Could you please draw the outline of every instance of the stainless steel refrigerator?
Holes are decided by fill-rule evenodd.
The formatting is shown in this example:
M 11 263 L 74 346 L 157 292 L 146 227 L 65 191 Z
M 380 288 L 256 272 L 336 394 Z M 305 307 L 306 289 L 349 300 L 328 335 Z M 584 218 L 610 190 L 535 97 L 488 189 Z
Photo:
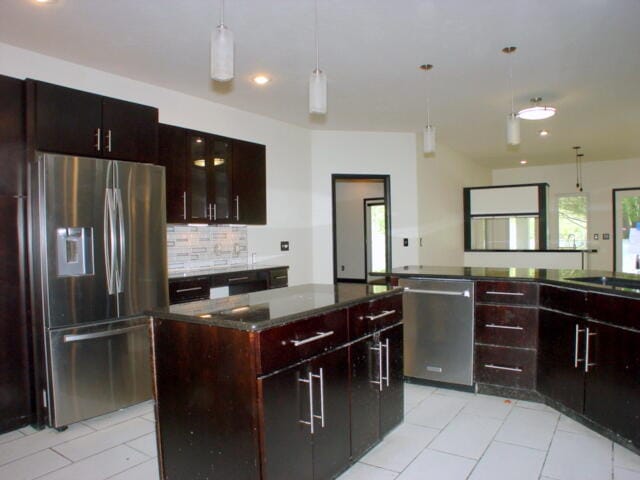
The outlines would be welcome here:
M 164 167 L 110 160 L 38 153 L 31 171 L 31 250 L 34 314 L 42 326 L 45 390 L 41 393 L 50 426 L 58 427 L 109 412 L 151 398 L 151 376 L 149 354 L 148 319 L 142 314 L 145 310 L 168 305 L 165 191 Z

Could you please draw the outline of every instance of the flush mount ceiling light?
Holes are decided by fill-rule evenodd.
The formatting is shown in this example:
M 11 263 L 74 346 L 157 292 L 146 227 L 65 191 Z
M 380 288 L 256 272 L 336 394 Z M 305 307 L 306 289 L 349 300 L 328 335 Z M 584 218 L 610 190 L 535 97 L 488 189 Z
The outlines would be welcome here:
M 315 42 L 316 64 L 315 69 L 312 71 L 309 82 L 309 113 L 314 114 L 319 114 L 323 115 L 327 113 L 327 78 L 325 73 L 319 68 L 319 46 L 318 23 L 318 2 L 315 0 Z
M 33 0 L 34 2 L 35 3 L 41 5 L 49 4 L 53 4 L 57 3 L 57 0 Z
M 264 85 L 270 82 L 271 80 L 270 78 L 265 75 L 255 75 L 257 76 L 253 77 L 253 82 L 258 85 Z
M 419 68 L 424 71 L 426 80 L 425 84 L 426 98 L 426 124 L 423 133 L 423 152 L 426 154 L 430 154 L 435 153 L 436 147 L 436 129 L 430 122 L 430 105 L 429 84 L 428 79 L 429 77 L 428 72 L 433 69 L 433 65 L 429 64 L 422 64 Z
M 525 165 L 529 162 L 525 159 L 521 159 L 519 163 L 522 165 Z
M 546 106 L 540 106 L 539 103 L 543 101 L 541 97 L 535 97 L 530 100 L 535 106 L 518 111 L 518 117 L 527 120 L 542 120 L 550 118 L 556 114 L 556 109 L 552 107 Z
M 549 134 L 548 130 L 544 129 L 543 129 L 539 131 L 538 134 L 541 137 L 545 137 L 549 135 Z
M 518 116 L 515 112 L 514 107 L 513 75 L 512 55 L 518 48 L 514 46 L 503 47 L 502 52 L 509 56 L 509 86 L 511 93 L 511 113 L 507 115 L 506 132 L 507 144 L 510 146 L 518 146 L 520 143 L 520 124 Z
M 232 80 L 234 77 L 234 36 L 224 23 L 224 0 L 221 0 L 220 24 L 214 29 L 211 35 L 211 78 L 216 81 L 225 82 Z

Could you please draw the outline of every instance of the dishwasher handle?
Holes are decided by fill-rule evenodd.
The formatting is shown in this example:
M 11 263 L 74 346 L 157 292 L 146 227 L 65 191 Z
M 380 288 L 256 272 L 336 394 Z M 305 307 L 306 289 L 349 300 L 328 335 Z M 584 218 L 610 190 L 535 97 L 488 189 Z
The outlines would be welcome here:
M 416 289 L 408 287 L 405 287 L 404 291 L 410 293 L 433 295 L 459 296 L 463 296 L 469 298 L 470 298 L 471 294 L 469 289 L 462 291 L 448 291 L 442 290 L 420 289 Z

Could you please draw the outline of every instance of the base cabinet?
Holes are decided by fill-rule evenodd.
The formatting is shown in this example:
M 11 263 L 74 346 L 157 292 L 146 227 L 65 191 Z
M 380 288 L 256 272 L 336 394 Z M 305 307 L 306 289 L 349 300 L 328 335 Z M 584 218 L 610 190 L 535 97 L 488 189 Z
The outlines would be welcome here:
M 258 380 L 263 401 L 260 430 L 264 432 L 264 451 L 262 459 L 263 478 L 276 480 L 285 478 L 308 479 L 326 479 L 335 477 L 349 462 L 349 431 L 345 427 L 349 422 L 348 363 L 348 348 L 344 347 L 297 366 L 265 377 Z

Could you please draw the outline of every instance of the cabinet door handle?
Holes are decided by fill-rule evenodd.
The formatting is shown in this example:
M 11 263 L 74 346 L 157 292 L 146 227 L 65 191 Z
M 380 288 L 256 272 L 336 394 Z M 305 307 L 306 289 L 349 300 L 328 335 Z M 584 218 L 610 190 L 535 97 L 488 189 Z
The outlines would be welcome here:
M 589 363 L 590 351 L 590 344 L 589 340 L 591 336 L 596 336 L 598 333 L 591 333 L 589 327 L 585 327 L 585 359 L 584 372 L 587 373 L 589 372 L 589 367 L 595 366 L 597 363 Z
M 212 219 L 212 205 L 213 204 L 209 203 L 208 208 L 208 217 L 211 222 Z
M 106 136 L 107 142 L 106 148 L 108 152 L 111 152 L 112 150 L 112 132 L 110 128 L 107 132 Z
M 229 277 L 228 282 L 234 282 L 238 281 L 247 280 L 250 278 L 246 276 L 243 277 L 236 277 L 230 278 Z
M 236 203 L 236 220 L 239 221 L 240 221 L 240 208 L 239 203 L 240 205 L 239 196 L 240 195 L 236 195 L 235 201 Z
M 389 359 L 389 340 L 387 337 L 384 344 L 381 344 L 381 348 L 383 347 L 385 348 L 386 366 L 386 376 L 385 376 L 380 379 L 386 381 L 386 386 L 389 387 L 390 368 L 389 367 L 390 362 Z
M 185 190 L 183 193 L 183 216 L 184 220 L 187 220 L 187 195 Z
M 318 378 L 320 387 L 320 415 L 313 415 L 313 418 L 318 418 L 321 422 L 321 427 L 324 428 L 325 426 L 324 402 L 324 385 L 323 370 L 322 366 L 319 370 L 319 374 L 311 374 L 311 378 Z
M 101 145 L 102 141 L 101 136 L 101 129 L 102 128 L 98 127 L 95 134 L 96 140 L 95 147 L 98 152 L 102 151 L 101 150 Z
M 363 318 L 365 318 L 371 321 L 377 320 L 396 313 L 396 310 L 386 310 L 381 313 L 377 315 L 368 315 Z
M 578 357 L 579 353 L 579 341 L 580 333 L 582 333 L 586 331 L 584 329 L 580 329 L 578 324 L 575 325 L 574 349 L 574 368 L 578 368 L 578 364 L 583 361 L 585 360 Z
M 319 332 L 314 336 L 301 340 L 290 340 L 291 343 L 296 347 L 322 339 L 330 336 L 334 334 L 334 331 L 328 331 L 326 332 Z
M 298 379 L 299 382 L 308 384 L 309 402 L 309 406 L 310 412 L 309 421 L 299 420 L 300 423 L 310 426 L 310 433 L 313 434 L 314 432 L 314 421 L 315 415 L 314 415 L 313 392 L 313 376 L 310 371 L 306 379 L 302 378 Z
M 217 219 L 217 204 L 215 203 L 213 203 L 213 220 L 216 221 Z
M 405 287 L 404 291 L 411 293 L 423 294 L 432 295 L 460 296 L 464 296 L 465 297 L 470 298 L 470 290 L 458 291 L 435 290 L 425 289 L 414 289 L 409 287 Z
M 371 351 L 374 351 L 378 353 L 378 375 L 379 381 L 371 380 L 371 383 L 378 385 L 379 391 L 383 391 L 383 367 L 382 352 L 383 346 L 382 342 L 378 341 L 375 347 L 370 347 Z
M 491 323 L 492 324 L 486 324 L 485 327 L 487 328 L 491 328 L 509 330 L 517 330 L 521 331 L 525 329 L 524 328 L 520 326 L 499 325 Z
M 204 288 L 202 287 L 192 287 L 190 288 L 177 289 L 176 292 L 177 293 L 181 293 L 185 292 L 202 290 Z
M 505 292 L 491 291 L 487 291 L 486 294 L 496 295 L 515 296 L 523 296 L 526 295 L 522 292 Z
M 486 368 L 500 370 L 509 371 L 513 372 L 520 373 L 524 370 L 523 369 L 518 367 L 511 367 L 501 366 L 493 364 L 485 364 L 484 367 Z

